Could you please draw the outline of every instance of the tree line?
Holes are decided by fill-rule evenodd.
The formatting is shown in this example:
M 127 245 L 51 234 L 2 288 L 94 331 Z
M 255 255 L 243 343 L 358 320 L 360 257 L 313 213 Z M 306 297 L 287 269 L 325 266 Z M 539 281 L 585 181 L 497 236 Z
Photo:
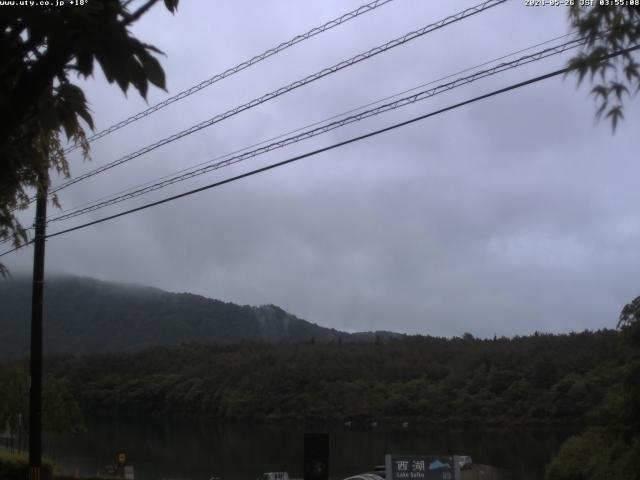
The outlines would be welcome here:
M 29 377 L 26 369 L 23 365 L 0 363 L 0 437 L 3 441 L 0 445 L 10 451 L 25 451 L 28 444 L 29 420 Z M 43 400 L 42 404 L 43 432 L 57 434 L 71 434 L 82 431 L 85 427 L 83 413 L 70 389 L 64 380 L 57 379 L 50 374 L 44 376 L 42 394 Z
M 414 422 L 429 424 L 469 423 L 479 425 L 570 425 L 584 432 L 568 440 L 547 469 L 547 480 L 614 478 L 634 479 L 640 452 L 638 402 L 640 362 L 640 326 L 636 320 L 640 309 L 640 298 L 623 309 L 620 328 L 558 335 L 539 333 L 511 338 L 478 339 L 469 334 L 451 339 L 423 336 L 383 338 L 368 344 L 341 341 L 282 345 L 248 342 L 231 345 L 207 345 L 189 344 L 151 348 L 131 353 L 99 353 L 83 355 L 57 355 L 45 357 L 44 429 L 59 433 L 78 431 L 83 426 L 83 415 L 156 415 L 164 417 L 196 417 L 222 421 L 349 422 L 354 425 Z M 0 425 L 7 425 L 18 447 L 26 442 L 28 378 L 26 374 L 27 359 L 0 359 Z
M 609 390 L 603 398 L 589 413 L 588 424 L 582 433 L 567 440 L 547 469 L 546 480 L 586 480 L 613 479 L 640 480 L 640 296 L 623 308 L 618 325 L 621 333 L 618 351 L 620 366 L 617 371 L 619 380 L 608 386 Z
M 198 416 L 221 420 L 362 421 L 407 418 L 431 423 L 466 422 L 485 424 L 567 424 L 584 423 L 594 407 L 621 388 L 620 379 L 625 367 L 619 353 L 620 333 L 611 330 L 562 335 L 538 334 L 526 337 L 479 339 L 467 334 L 461 338 L 450 339 L 420 336 L 378 340 L 370 344 L 338 342 L 327 344 L 272 345 L 261 343 L 245 343 L 227 346 L 182 345 L 173 347 L 156 347 L 133 353 L 113 353 L 48 356 L 45 361 L 48 375 L 67 388 L 87 414 L 153 414 L 167 416 Z M 23 361 L 6 359 L 0 372 L 10 372 Z

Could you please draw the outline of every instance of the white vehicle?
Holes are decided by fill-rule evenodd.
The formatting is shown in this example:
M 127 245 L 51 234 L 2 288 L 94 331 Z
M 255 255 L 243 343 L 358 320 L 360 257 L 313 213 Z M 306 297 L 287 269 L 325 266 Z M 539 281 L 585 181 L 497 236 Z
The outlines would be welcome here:
M 473 462 L 472 463 L 472 458 L 469 456 L 463 455 L 459 455 L 456 457 L 457 459 L 460 470 L 464 470 L 472 468 Z
M 381 476 L 376 473 L 371 472 L 369 473 L 365 473 L 349 477 L 344 480 L 384 480 L 384 476 Z

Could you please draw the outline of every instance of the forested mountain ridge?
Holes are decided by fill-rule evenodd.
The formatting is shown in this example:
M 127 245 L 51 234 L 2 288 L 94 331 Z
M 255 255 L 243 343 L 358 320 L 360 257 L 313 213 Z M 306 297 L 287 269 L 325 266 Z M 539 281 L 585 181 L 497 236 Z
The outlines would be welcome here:
M 171 293 L 154 288 L 108 282 L 88 278 L 65 276 L 49 276 L 45 291 L 44 348 L 47 353 L 82 353 L 116 351 L 131 351 L 153 346 L 165 346 L 196 342 L 202 344 L 228 344 L 243 341 L 256 341 L 276 343 L 291 343 L 345 341 L 373 341 L 377 337 L 385 338 L 399 335 L 387 332 L 348 333 L 320 326 L 296 317 L 273 305 L 256 307 L 242 306 L 187 293 Z M 0 356 L 22 356 L 28 354 L 30 318 L 31 284 L 27 276 L 0 280 Z
M 99 412 L 203 417 L 231 420 L 326 420 L 412 418 L 427 422 L 470 422 L 488 424 L 538 424 L 584 422 L 599 404 L 615 405 L 621 394 L 625 363 L 619 349 L 621 332 L 609 330 L 555 335 L 538 333 L 527 337 L 478 339 L 469 334 L 451 339 L 422 336 L 400 336 L 387 333 L 350 334 L 308 323 L 274 306 L 240 306 L 190 294 L 174 294 L 151 288 L 117 284 L 76 277 L 49 278 L 46 290 L 45 344 L 50 352 L 45 362 L 46 376 L 73 392 L 82 408 L 90 414 Z M 20 358 L 0 360 L 0 387 L 18 366 L 27 367 L 25 351 L 28 341 L 30 282 L 25 278 L 0 282 L 0 349 Z

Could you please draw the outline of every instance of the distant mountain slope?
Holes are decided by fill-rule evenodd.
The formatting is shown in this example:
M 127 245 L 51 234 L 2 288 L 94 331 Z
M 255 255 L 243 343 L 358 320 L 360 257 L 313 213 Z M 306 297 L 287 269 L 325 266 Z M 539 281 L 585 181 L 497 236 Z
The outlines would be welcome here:
M 186 293 L 176 294 L 154 288 L 106 282 L 88 278 L 68 276 L 56 276 L 47 279 L 45 298 L 44 349 L 50 353 L 83 353 L 113 351 L 131 351 L 151 346 L 174 345 L 183 343 L 226 344 L 244 341 L 263 341 L 275 343 L 297 343 L 313 341 L 324 343 L 332 341 L 373 341 L 377 334 L 381 337 L 398 336 L 389 332 L 371 332 L 351 334 L 319 326 L 296 317 L 273 305 L 257 307 L 241 306 Z M 27 355 L 29 347 L 31 285 L 27 277 L 18 277 L 7 280 L 0 279 L 0 355 Z

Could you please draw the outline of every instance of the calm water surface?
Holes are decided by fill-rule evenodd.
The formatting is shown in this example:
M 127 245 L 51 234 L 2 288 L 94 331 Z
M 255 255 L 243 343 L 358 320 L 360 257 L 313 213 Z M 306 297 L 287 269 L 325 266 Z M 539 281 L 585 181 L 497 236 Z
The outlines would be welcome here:
M 128 462 L 135 467 L 136 480 L 184 479 L 207 480 L 214 475 L 226 480 L 254 480 L 261 472 L 286 470 L 294 477 L 302 478 L 303 432 L 324 431 L 330 433 L 330 470 L 332 480 L 337 480 L 369 470 L 375 465 L 383 464 L 385 453 L 426 454 L 470 454 L 475 462 L 508 469 L 510 478 L 525 480 L 542 478 L 545 465 L 571 432 L 546 429 L 523 429 L 415 428 L 381 424 L 378 428 L 309 427 L 285 425 L 215 424 L 187 421 L 138 420 L 128 419 L 105 420 L 90 422 L 86 432 L 73 438 L 46 439 L 45 449 L 49 457 L 55 459 L 67 473 L 93 476 L 106 465 L 114 465 L 117 452 L 126 452 Z

